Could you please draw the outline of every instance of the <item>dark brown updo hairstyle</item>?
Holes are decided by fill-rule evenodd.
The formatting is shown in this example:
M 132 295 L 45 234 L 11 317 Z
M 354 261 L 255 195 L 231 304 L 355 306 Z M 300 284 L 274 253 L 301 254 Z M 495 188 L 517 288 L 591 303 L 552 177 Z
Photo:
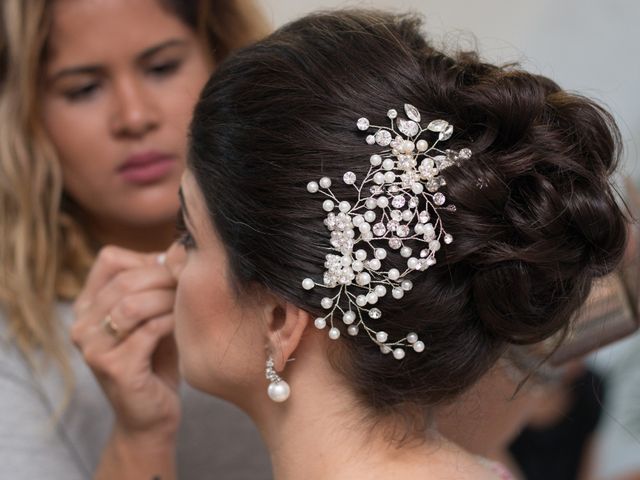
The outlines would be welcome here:
M 385 315 L 374 325 L 396 339 L 415 331 L 427 344 L 424 353 L 409 352 L 401 362 L 385 354 L 365 334 L 345 335 L 330 344 L 330 358 L 366 404 L 381 414 L 402 404 L 427 406 L 452 399 L 484 374 L 510 345 L 535 343 L 563 330 L 588 295 L 593 279 L 611 272 L 621 257 L 626 239 L 626 222 L 609 181 L 618 159 L 619 133 L 610 115 L 592 101 L 562 90 L 552 80 L 514 68 L 485 64 L 473 53 L 446 54 L 433 48 L 421 34 L 419 18 L 366 11 L 343 11 L 311 15 L 287 25 L 261 42 L 237 53 L 221 65 L 204 89 L 192 123 L 189 166 L 201 188 L 214 225 L 228 252 L 230 270 L 239 292 L 258 284 L 316 316 L 325 316 L 319 304 L 323 289 L 305 291 L 300 284 L 305 277 L 321 280 L 330 246 L 321 197 L 307 193 L 307 182 L 325 176 L 333 178 L 337 197 L 354 202 L 354 190 L 338 181 L 348 169 L 363 178 L 369 168 L 369 157 L 381 147 L 367 145 L 355 122 L 363 115 L 379 126 L 387 123 L 386 111 L 410 102 L 419 109 L 425 122 L 441 117 L 456 127 L 448 149 L 471 148 L 474 156 L 462 166 L 447 168 L 445 194 L 458 211 L 440 213 L 446 229 L 456 240 L 438 251 L 436 265 L 412 278 L 415 287 L 399 301 L 384 296 L 378 304 Z

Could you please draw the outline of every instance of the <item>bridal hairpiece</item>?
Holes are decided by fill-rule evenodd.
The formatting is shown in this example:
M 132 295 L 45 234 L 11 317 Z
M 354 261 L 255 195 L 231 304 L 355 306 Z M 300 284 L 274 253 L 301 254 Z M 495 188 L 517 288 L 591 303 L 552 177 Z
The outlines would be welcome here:
M 455 205 L 445 206 L 446 196 L 438 190 L 447 183 L 438 173 L 472 156 L 468 147 L 458 151 L 441 149 L 437 146 L 451 137 L 454 127 L 442 119 L 433 120 L 424 128 L 420 125 L 421 115 L 413 105 L 404 104 L 406 119 L 399 116 L 395 108 L 387 111 L 390 127 L 371 125 L 367 118 L 360 118 L 356 124 L 360 131 L 376 130 L 366 137 L 366 143 L 388 148 L 371 156 L 369 170 L 358 186 L 357 175 L 350 171 L 343 174 L 342 181 L 354 188 L 357 195 L 356 203 L 338 199 L 331 190 L 332 180 L 327 177 L 307 183 L 308 192 L 326 195 L 321 207 L 327 214 L 324 223 L 330 233 L 331 252 L 326 255 L 325 270 L 321 284 L 307 277 L 301 282 L 305 291 L 318 287 L 333 291 L 321 300 L 321 307 L 328 313 L 315 319 L 314 325 L 320 330 L 330 325 L 328 334 L 331 339 L 338 339 L 341 333 L 337 326 L 339 319 L 347 326 L 347 334 L 355 336 L 363 329 L 385 354 L 392 353 L 399 360 L 405 357 L 405 347 L 421 353 L 426 346 L 413 331 L 401 339 L 390 340 L 387 332 L 373 328 L 370 323 L 382 317 L 382 311 L 375 306 L 380 299 L 390 293 L 395 300 L 399 300 L 414 287 L 411 278 L 418 280 L 418 275 L 436 263 L 435 253 L 441 248 L 441 243 L 450 244 L 454 238 L 445 231 L 438 210 L 445 209 L 455 212 Z M 427 137 L 436 137 L 431 145 Z

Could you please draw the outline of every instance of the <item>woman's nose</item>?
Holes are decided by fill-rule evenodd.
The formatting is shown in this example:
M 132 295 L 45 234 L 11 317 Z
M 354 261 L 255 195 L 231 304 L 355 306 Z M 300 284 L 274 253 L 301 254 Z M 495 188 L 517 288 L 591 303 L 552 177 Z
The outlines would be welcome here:
M 160 123 L 160 110 L 156 100 L 143 81 L 138 80 L 134 78 L 126 78 L 120 80 L 114 84 L 115 98 L 114 110 L 111 125 L 113 132 L 116 136 L 138 138 L 157 128 Z

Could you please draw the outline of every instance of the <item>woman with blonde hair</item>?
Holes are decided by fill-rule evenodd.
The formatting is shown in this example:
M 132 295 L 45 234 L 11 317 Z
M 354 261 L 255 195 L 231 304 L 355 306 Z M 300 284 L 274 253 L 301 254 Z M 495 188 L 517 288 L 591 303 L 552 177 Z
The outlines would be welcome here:
M 107 244 L 146 253 L 162 251 L 173 241 L 178 187 L 185 161 L 187 124 L 199 92 L 212 70 L 228 53 L 261 37 L 268 30 L 255 6 L 247 1 L 108 0 L 100 3 L 83 0 L 3 0 L 0 9 L 0 301 L 0 478 L 22 479 L 140 478 L 151 466 L 128 460 L 129 451 L 163 451 L 159 443 L 146 440 L 160 437 L 159 430 L 180 425 L 177 470 L 186 478 L 269 478 L 268 462 L 255 432 L 243 415 L 226 404 L 184 389 L 181 403 L 157 405 L 162 389 L 178 390 L 177 360 L 171 335 L 174 280 L 153 254 L 136 256 L 116 247 L 106 248 L 96 261 L 97 250 Z M 100 392 L 99 383 L 109 379 L 134 395 L 143 418 L 126 401 L 120 402 L 107 387 Z M 136 335 L 123 335 L 125 327 L 136 321 L 144 323 Z M 174 454 L 159 455 L 155 465 L 174 465 Z M 145 368 L 129 368 L 133 354 Z M 81 352 L 75 350 L 68 337 L 73 323 L 73 339 Z M 112 415 L 105 394 L 115 409 Z

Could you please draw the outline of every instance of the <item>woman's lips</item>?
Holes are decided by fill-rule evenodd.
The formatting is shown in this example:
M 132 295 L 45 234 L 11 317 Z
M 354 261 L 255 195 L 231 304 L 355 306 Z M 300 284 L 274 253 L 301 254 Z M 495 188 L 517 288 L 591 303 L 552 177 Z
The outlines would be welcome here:
M 144 153 L 135 154 L 128 157 L 125 163 L 118 168 L 118 172 L 126 182 L 138 185 L 148 184 L 157 182 L 169 175 L 176 162 L 175 156 L 157 152 L 142 152 Z

